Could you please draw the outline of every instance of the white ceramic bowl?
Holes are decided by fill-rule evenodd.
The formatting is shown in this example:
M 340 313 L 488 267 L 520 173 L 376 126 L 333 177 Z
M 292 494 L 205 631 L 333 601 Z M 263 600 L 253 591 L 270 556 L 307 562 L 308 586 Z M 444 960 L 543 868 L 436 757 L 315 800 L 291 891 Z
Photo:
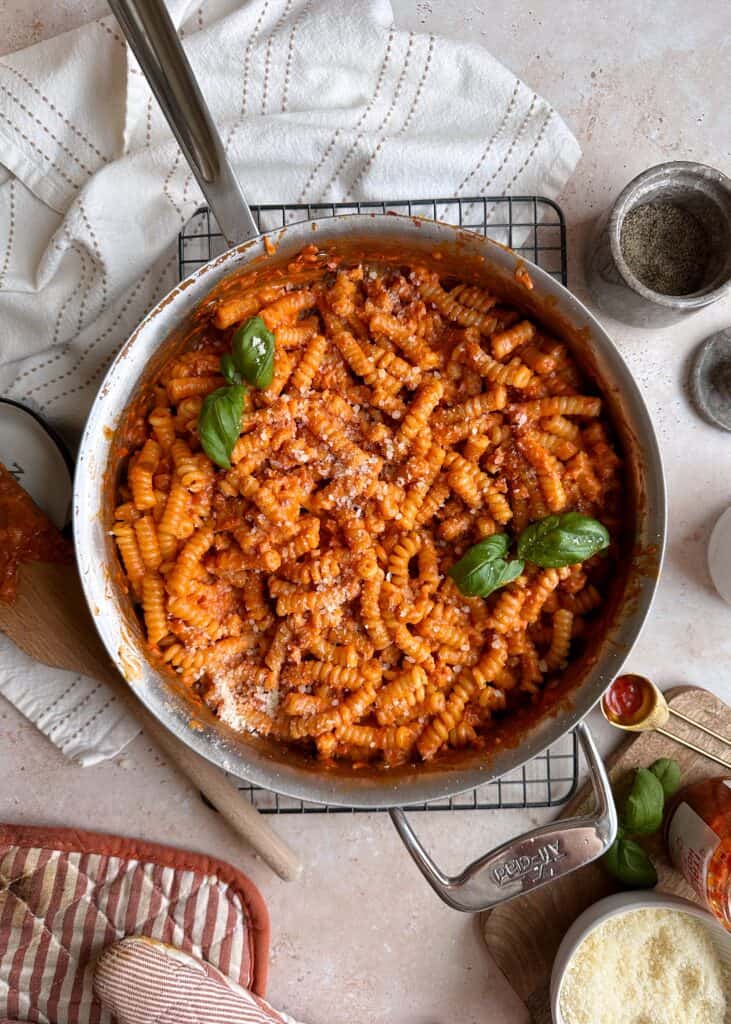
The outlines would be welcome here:
M 707 928 L 720 959 L 731 977 L 731 934 L 726 931 L 711 914 L 697 905 L 681 898 L 649 890 L 616 894 L 596 902 L 580 915 L 568 930 L 558 950 L 553 964 L 550 987 L 550 999 L 553 1024 L 567 1024 L 560 1010 L 560 994 L 568 966 L 581 944 L 595 928 L 610 918 L 642 909 L 665 909 L 685 912 L 702 922 Z M 726 1024 L 731 1024 L 731 1000 L 726 1015 Z

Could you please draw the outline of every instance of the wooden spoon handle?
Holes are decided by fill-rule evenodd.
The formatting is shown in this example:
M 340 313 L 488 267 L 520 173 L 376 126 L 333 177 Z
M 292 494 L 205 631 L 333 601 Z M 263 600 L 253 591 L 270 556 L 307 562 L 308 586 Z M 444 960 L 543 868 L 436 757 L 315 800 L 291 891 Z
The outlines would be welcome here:
M 302 874 L 302 864 L 292 849 L 278 836 L 248 799 L 226 777 L 222 771 L 189 748 L 159 722 L 144 706 L 105 655 L 104 660 L 100 658 L 92 677 L 107 683 L 137 719 L 148 737 L 159 747 L 178 771 L 199 789 L 239 836 L 285 881 L 295 881 Z

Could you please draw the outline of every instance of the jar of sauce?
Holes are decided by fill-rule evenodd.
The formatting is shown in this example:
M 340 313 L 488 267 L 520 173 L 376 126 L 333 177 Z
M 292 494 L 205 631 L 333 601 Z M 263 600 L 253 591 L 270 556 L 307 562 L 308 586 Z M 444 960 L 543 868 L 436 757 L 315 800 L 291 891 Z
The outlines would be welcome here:
M 727 930 L 731 931 L 731 777 L 716 777 L 687 786 L 678 793 L 671 803 L 666 820 L 665 837 L 671 860 L 705 904 Z

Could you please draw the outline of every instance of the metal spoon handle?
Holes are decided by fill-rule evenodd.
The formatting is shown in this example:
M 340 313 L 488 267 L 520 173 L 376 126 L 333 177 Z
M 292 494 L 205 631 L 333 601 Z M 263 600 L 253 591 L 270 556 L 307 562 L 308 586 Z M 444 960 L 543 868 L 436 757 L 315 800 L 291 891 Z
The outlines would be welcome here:
M 720 734 L 696 720 L 691 718 L 669 706 L 668 709 L 671 714 L 716 739 L 727 746 L 731 747 L 731 739 Z
M 260 234 L 189 63 L 163 0 L 109 0 L 109 4 L 204 194 L 224 234 L 231 244 L 256 238 Z
M 715 762 L 726 768 L 731 768 L 731 762 L 711 753 L 687 740 L 665 730 L 661 728 L 655 728 L 655 732 Z

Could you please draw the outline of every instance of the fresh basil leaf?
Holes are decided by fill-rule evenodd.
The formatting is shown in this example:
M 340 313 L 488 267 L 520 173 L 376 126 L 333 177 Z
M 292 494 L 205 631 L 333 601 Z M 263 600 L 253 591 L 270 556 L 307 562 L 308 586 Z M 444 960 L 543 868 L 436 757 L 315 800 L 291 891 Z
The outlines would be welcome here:
M 512 560 L 508 562 L 500 559 L 491 564 L 492 572 L 487 574 L 484 580 L 479 596 L 486 597 L 496 590 L 512 582 L 522 574 L 524 567 L 524 563 L 520 560 Z
M 204 398 L 198 421 L 198 430 L 202 446 L 207 455 L 220 467 L 226 469 L 231 469 L 230 456 L 240 432 L 246 393 L 246 387 L 241 384 L 234 384 L 218 389 Z
M 609 533 L 603 525 L 596 520 L 577 512 L 550 515 L 528 526 L 519 536 L 517 549 L 518 557 L 544 568 L 557 568 L 581 562 L 607 547 L 610 542 Z
M 644 768 L 637 768 L 631 789 L 625 803 L 622 818 L 625 829 L 630 832 L 648 835 L 657 831 L 661 827 L 664 805 L 664 793 L 662 784 L 654 773 Z
M 455 580 L 454 572 L 467 573 L 485 563 L 503 557 L 507 554 L 511 539 L 504 533 L 490 535 L 469 548 L 462 557 L 449 571 Z
M 257 388 L 265 389 L 270 386 L 274 373 L 275 335 L 269 331 L 261 318 L 257 316 L 252 318 L 235 332 L 232 343 L 233 361 L 242 378 Z
M 678 762 L 673 759 L 667 758 L 659 758 L 649 766 L 649 770 L 660 782 L 662 786 L 665 799 L 672 797 L 679 788 L 681 779 L 681 771 Z
M 522 573 L 524 566 L 523 562 L 519 560 L 506 561 L 503 556 L 507 554 L 510 541 L 506 534 L 494 534 L 473 545 L 448 571 L 461 593 L 466 596 L 486 597 L 495 590 L 513 581 Z
M 226 379 L 231 384 L 242 384 L 242 378 L 235 365 L 232 355 L 228 352 L 221 356 L 220 363 L 221 372 Z
M 448 570 L 448 574 L 454 581 L 465 596 L 479 596 L 482 579 L 481 574 L 487 566 L 503 558 L 509 548 L 509 539 L 507 534 L 493 534 L 474 545 Z
M 641 846 L 632 840 L 619 836 L 602 858 L 602 862 L 608 873 L 629 887 L 636 888 L 653 887 L 657 882 L 657 873 L 654 866 Z

